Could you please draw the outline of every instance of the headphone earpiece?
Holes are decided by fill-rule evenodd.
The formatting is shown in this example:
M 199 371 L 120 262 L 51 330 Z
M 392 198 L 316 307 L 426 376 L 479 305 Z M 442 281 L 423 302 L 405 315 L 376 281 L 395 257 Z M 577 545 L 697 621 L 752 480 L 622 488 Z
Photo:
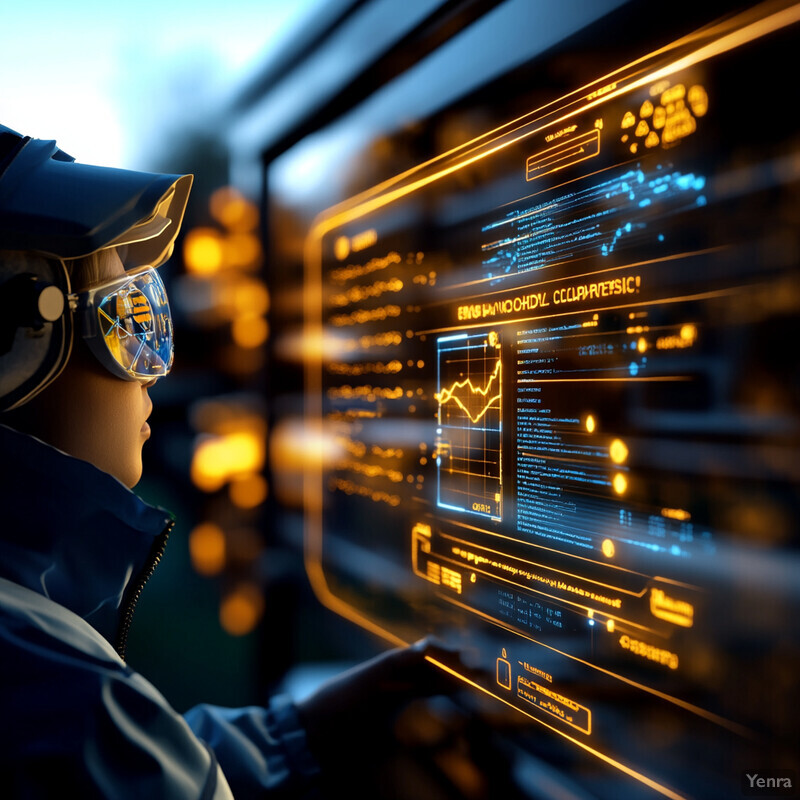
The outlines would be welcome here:
M 11 348 L 18 328 L 30 328 L 36 331 L 41 330 L 46 323 L 53 323 L 61 317 L 66 307 L 66 300 L 63 290 L 56 285 L 40 280 L 35 274 L 27 273 L 12 278 L 0 287 L 0 354 L 6 354 Z
M 70 283 L 65 265 L 58 259 L 48 259 L 36 254 L 4 251 L 0 253 L 0 410 L 8 410 L 25 403 L 53 381 L 61 372 L 69 356 L 72 346 L 72 314 L 69 307 Z

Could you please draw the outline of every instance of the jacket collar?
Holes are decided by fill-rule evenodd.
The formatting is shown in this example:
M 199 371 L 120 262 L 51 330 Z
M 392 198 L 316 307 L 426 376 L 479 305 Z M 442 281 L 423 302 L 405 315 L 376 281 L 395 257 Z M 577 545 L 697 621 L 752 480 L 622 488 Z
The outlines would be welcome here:
M 66 607 L 87 621 L 112 643 L 119 624 L 119 610 L 126 587 L 144 568 L 155 540 L 171 521 L 169 512 L 145 503 L 114 477 L 35 438 L 0 425 L 0 458 L 4 466 L 0 493 L 4 517 L 0 526 L 0 575 L 37 592 Z

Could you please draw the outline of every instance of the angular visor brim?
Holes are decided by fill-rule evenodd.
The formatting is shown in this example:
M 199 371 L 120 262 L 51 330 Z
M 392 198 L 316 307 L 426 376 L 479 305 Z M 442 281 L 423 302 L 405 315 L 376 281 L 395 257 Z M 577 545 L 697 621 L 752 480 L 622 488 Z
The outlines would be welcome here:
M 32 251 L 67 260 L 84 257 L 103 249 L 127 244 L 131 252 L 130 264 L 159 266 L 170 256 L 181 227 L 193 179 L 192 175 L 150 173 L 78 163 L 58 149 L 52 140 L 34 140 L 27 141 L 2 175 L 3 190 L 0 194 L 0 249 Z

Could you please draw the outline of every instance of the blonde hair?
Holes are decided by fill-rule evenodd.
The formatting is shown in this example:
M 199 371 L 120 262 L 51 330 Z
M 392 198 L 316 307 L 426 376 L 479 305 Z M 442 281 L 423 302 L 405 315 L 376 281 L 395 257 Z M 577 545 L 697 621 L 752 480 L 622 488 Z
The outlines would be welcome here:
M 70 277 L 72 291 L 81 291 L 91 286 L 102 282 L 116 273 L 113 267 L 115 248 L 107 248 L 83 257 L 64 262 Z

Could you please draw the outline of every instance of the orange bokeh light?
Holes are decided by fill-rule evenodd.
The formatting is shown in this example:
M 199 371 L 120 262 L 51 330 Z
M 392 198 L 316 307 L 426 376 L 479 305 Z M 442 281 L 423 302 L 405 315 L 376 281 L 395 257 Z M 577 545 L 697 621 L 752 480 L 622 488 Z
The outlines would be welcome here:
M 228 633 L 234 636 L 242 636 L 251 632 L 255 627 L 263 612 L 264 601 L 261 593 L 255 585 L 243 582 L 223 598 L 219 611 L 219 618 L 222 628 Z
M 194 568 L 200 575 L 214 575 L 220 573 L 225 566 L 226 554 L 226 543 L 224 531 L 213 522 L 203 522 L 195 527 L 189 534 L 189 549 L 191 561 Z

